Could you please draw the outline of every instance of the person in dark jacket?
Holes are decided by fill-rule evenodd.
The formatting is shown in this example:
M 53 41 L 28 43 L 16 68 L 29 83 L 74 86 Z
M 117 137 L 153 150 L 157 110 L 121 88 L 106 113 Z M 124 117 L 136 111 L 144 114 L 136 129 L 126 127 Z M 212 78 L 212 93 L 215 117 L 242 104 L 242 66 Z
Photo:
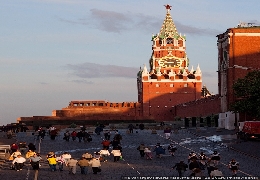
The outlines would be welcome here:
M 180 161 L 180 162 L 175 164 L 175 166 L 171 167 L 174 169 L 175 167 L 178 172 L 179 176 L 179 177 L 183 177 L 184 176 L 184 172 L 187 170 L 188 166 L 188 165 L 183 162 L 185 161 Z
M 161 158 L 163 153 L 164 155 L 165 153 L 165 149 L 159 144 L 161 143 L 157 143 L 156 148 L 155 146 L 154 152 L 156 152 L 156 154 L 157 158 Z

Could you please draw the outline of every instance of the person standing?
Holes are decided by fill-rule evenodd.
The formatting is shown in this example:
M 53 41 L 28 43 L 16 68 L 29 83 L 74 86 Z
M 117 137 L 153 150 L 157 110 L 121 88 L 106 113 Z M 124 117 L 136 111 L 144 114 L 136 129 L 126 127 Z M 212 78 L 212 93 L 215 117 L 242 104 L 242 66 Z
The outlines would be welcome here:
M 108 150 L 109 149 L 110 141 L 105 139 L 106 140 L 104 140 L 100 143 L 103 145 L 103 149 L 107 149 Z
M 128 129 L 129 129 L 129 133 L 133 133 L 134 126 L 132 125 L 134 124 L 129 124 Z
M 33 156 L 29 158 L 29 161 L 34 171 L 35 170 L 39 170 L 40 160 L 42 159 L 39 155 L 38 157 L 36 153 L 35 152 Z
M 232 172 L 232 176 L 237 176 L 237 172 L 239 168 L 239 162 L 236 162 L 235 159 L 232 159 L 229 163 L 229 168 Z
M 78 161 L 78 165 L 79 165 L 81 170 L 81 174 L 85 174 L 86 175 L 88 171 L 89 161 L 90 160 L 88 160 L 83 157 Z
M 93 174 L 98 174 L 96 173 L 101 172 L 101 168 L 100 170 L 101 164 L 99 158 L 93 158 L 93 159 L 89 161 L 90 166 L 91 165 L 93 172 Z
M 76 173 L 76 168 L 78 161 L 76 159 L 72 158 L 69 160 L 68 160 L 67 164 L 69 168 L 69 174 L 71 174 L 75 175 Z
M 167 127 L 164 131 L 165 137 L 166 139 L 170 139 L 171 131 L 171 129 Z
M 14 143 L 10 145 L 11 153 L 13 153 L 17 151 L 19 147 L 18 146 L 18 145 Z
M 75 141 L 77 136 L 77 132 L 75 131 L 74 130 L 71 134 L 72 140 Z
M 26 142 L 21 142 L 18 144 L 19 150 L 20 148 L 21 154 L 23 154 L 24 155 L 27 149 L 27 145 Z
M 27 160 L 19 154 L 12 162 L 12 163 L 15 167 L 16 171 L 18 171 L 22 170 L 23 166 L 24 166 L 24 162 Z
M 183 177 L 186 170 L 187 170 L 188 166 L 188 165 L 183 162 L 185 161 L 180 161 L 180 162 L 175 164 L 175 166 L 171 167 L 174 169 L 175 167 L 178 172 L 179 176 L 179 177 Z
M 141 143 L 137 148 L 137 150 L 139 150 L 141 158 L 142 156 L 143 158 L 145 154 L 144 151 L 145 147 L 144 143 Z

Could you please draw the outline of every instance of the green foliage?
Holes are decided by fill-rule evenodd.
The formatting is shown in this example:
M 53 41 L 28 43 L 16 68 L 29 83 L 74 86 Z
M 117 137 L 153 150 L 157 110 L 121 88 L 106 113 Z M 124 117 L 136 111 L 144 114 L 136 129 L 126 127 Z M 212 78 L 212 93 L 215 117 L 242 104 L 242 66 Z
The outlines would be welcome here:
M 231 106 L 231 110 L 235 112 L 241 112 L 246 113 L 251 116 L 254 117 L 259 118 L 260 116 L 260 71 L 255 70 L 248 73 L 243 79 L 239 79 L 234 83 L 233 88 L 236 100 Z
M 78 126 L 74 123 L 73 123 L 68 127 L 71 128 L 76 128 Z

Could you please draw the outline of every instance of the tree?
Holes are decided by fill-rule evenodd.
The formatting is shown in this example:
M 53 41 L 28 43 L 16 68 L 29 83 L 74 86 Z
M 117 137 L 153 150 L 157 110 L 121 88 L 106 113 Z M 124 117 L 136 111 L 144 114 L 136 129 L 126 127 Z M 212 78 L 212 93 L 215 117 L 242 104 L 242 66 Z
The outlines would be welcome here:
M 260 71 L 255 70 L 250 72 L 242 79 L 239 79 L 234 83 L 233 88 L 235 96 L 235 101 L 231 105 L 231 110 L 235 112 L 238 112 L 245 113 L 251 116 L 251 117 L 260 118 Z

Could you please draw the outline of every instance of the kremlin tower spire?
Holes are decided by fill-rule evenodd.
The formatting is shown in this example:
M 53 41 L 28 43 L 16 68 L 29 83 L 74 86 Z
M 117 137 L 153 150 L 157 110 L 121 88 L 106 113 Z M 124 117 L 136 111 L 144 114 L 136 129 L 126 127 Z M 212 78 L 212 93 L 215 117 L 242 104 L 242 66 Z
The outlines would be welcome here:
M 150 69 L 146 66 L 137 73 L 138 102 L 142 104 L 142 108 L 140 112 L 142 112 L 144 116 L 154 116 L 155 119 L 165 119 L 165 117 L 173 117 L 173 106 L 190 101 L 193 101 L 201 98 L 201 93 L 202 75 L 199 65 L 194 71 L 193 66 L 189 72 L 189 60 L 186 53 L 186 37 L 179 34 L 170 13 L 171 7 L 168 3 L 167 5 L 164 5 L 166 9 L 166 15 L 160 30 L 158 34 L 152 35 L 152 53 L 149 61 Z

